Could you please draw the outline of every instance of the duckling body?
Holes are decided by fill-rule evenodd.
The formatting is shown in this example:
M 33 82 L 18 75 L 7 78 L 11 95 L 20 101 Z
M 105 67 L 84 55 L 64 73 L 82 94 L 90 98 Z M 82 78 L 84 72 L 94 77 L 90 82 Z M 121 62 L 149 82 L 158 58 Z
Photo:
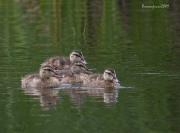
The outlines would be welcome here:
M 83 80 L 83 86 L 91 87 L 106 88 L 115 88 L 119 83 L 118 79 L 117 79 L 115 71 L 111 69 L 106 69 L 103 74 L 97 74 L 83 75 L 81 76 L 81 80 Z
M 67 76 L 67 75 L 63 78 L 62 79 L 60 82 L 62 83 L 60 84 L 65 84 L 63 83 L 68 84 L 81 83 L 82 83 L 82 80 L 79 78 L 78 77 L 76 74 L 71 75 Z
M 82 75 L 87 75 L 85 74 L 89 75 L 87 74 L 92 73 L 86 66 L 85 64 L 81 63 L 75 63 L 71 65 L 70 69 L 65 69 L 62 71 L 64 72 L 60 71 L 61 74 L 61 72 L 64 73 L 64 77 L 62 78 L 60 82 L 63 83 L 79 83 L 83 82 L 82 79 Z
M 59 83 L 59 80 L 58 79 L 54 77 L 50 77 L 45 79 L 43 79 L 38 75 L 40 74 L 32 74 L 25 76 L 22 80 L 22 88 L 39 88 L 54 87 L 58 87 Z
M 73 51 L 69 56 L 70 57 L 62 57 L 60 56 L 52 57 L 48 59 L 43 63 L 42 62 L 41 66 L 47 65 L 51 65 L 54 69 L 59 70 L 65 69 L 68 68 L 73 64 L 79 62 L 85 64 L 86 64 L 86 62 L 82 53 L 82 52 L 77 51 Z
M 47 66 L 43 66 L 45 67 L 41 67 L 40 70 L 39 75 L 38 73 L 34 74 L 26 75 L 26 76 L 22 78 L 21 83 L 22 84 L 22 88 L 45 88 L 54 87 L 58 87 L 60 83 L 58 78 L 55 76 L 57 76 L 54 71 L 53 71 L 51 67 Z

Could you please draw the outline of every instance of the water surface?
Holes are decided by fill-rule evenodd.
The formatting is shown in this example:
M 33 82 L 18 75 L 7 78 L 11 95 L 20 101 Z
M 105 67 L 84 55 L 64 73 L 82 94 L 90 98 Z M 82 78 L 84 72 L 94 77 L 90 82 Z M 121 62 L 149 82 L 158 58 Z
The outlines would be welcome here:
M 180 5 L 179 1 L 172 1 L 169 8 L 159 9 L 141 9 L 142 2 L 135 1 L 115 0 L 38 0 L 0 0 L 0 101 L 0 133 L 37 133 L 42 132 L 83 133 L 87 132 L 92 133 L 117 133 L 121 132 L 126 133 L 180 133 L 180 88 L 180 42 L 179 38 L 180 32 Z M 46 58 L 57 55 L 68 55 L 74 49 L 82 50 L 91 68 L 96 68 L 97 72 L 102 73 L 105 68 L 111 67 L 115 69 L 122 86 L 119 90 L 92 90 L 69 89 L 63 90 L 52 89 L 42 90 L 22 90 L 20 80 L 23 75 L 34 72 L 38 72 L 39 66 Z M 143 4 L 160 4 L 161 0 L 154 3 L 150 0 Z

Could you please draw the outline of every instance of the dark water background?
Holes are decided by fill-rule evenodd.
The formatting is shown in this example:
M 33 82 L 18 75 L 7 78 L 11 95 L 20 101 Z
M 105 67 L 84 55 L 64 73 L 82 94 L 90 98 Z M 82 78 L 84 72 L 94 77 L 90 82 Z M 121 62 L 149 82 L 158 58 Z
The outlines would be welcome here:
M 0 101 L 0 133 L 84 133 L 180 133 L 180 127 L 180 36 L 180 0 L 173 0 L 169 2 L 161 0 L 153 1 L 149 0 L 145 1 L 113 0 L 0 0 Z M 34 96 L 27 95 L 20 87 L 20 80 L 23 75 L 36 71 L 38 71 L 40 63 L 47 58 L 56 55 L 67 55 L 74 49 L 82 50 L 91 68 L 96 68 L 97 72 L 102 72 L 105 68 L 110 67 L 115 68 L 117 75 L 121 82 L 122 88 L 118 91 L 108 91 L 92 90 L 87 92 L 78 90 L 46 90 L 42 92 L 31 92 Z M 149 5 L 169 4 L 169 8 L 153 9 L 146 9 L 141 7 L 142 3 Z

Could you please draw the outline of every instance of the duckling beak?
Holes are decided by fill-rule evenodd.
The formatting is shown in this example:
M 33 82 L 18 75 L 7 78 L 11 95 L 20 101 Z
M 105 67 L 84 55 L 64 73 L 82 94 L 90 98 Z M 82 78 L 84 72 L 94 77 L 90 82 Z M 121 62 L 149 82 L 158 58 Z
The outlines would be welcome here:
M 90 70 L 88 70 L 84 72 L 86 73 L 84 74 L 90 74 L 94 73 Z
M 116 78 L 114 79 L 115 83 L 120 84 L 120 81 Z
M 93 69 L 88 69 L 89 74 L 93 74 L 95 72 L 95 68 L 91 68 Z
M 84 60 L 81 62 L 86 65 L 89 64 Z

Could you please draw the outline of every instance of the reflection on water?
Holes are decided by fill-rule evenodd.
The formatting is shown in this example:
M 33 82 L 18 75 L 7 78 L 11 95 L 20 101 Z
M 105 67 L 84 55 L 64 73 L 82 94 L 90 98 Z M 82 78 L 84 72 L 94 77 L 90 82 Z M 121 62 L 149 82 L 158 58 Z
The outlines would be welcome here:
M 61 93 L 64 93 L 68 95 L 71 100 L 72 103 L 77 107 L 81 107 L 85 102 L 87 98 L 88 97 L 90 96 L 95 98 L 96 100 L 96 102 L 103 102 L 108 105 L 111 105 L 117 102 L 118 98 L 118 89 L 106 88 L 88 88 L 82 87 L 84 88 L 75 87 L 77 88 L 72 87 L 70 88 L 64 88 L 66 89 L 58 88 L 53 89 L 51 88 L 24 88 L 23 90 L 26 95 L 29 95 L 39 99 L 40 101 L 40 105 L 43 109 L 48 110 L 54 108 L 57 104 L 57 102 L 61 102 L 61 101 L 63 98 L 63 96 L 61 96 Z
M 51 132 L 55 133 L 64 132 L 72 133 L 76 132 L 99 133 L 99 132 L 108 133 L 120 132 L 125 133 L 180 133 L 180 88 L 180 63 L 179 59 L 180 55 L 180 41 L 179 37 L 180 33 L 180 0 L 169 0 L 170 8 L 158 9 L 141 9 L 142 1 L 114 0 L 14 0 L 0 0 L 0 101 L 0 133 L 28 133 Z M 24 75 L 38 70 L 40 65 L 46 58 L 57 55 L 67 55 L 74 49 L 82 50 L 90 68 L 96 68 L 96 71 L 102 73 L 105 68 L 114 68 L 121 83 L 124 87 L 119 90 L 87 89 L 52 89 L 38 90 L 34 89 L 30 90 L 21 90 L 20 79 Z M 142 2 L 146 5 L 162 5 L 162 0 L 147 0 Z

